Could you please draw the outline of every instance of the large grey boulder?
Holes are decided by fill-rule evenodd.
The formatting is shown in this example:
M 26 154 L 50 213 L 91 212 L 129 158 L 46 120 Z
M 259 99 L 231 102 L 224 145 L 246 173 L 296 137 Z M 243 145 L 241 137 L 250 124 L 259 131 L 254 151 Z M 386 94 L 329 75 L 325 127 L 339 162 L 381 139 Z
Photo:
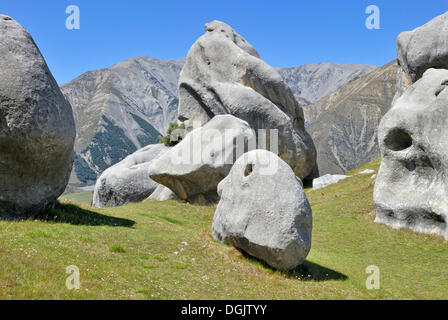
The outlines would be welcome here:
M 114 206 L 120 206 L 129 203 L 143 201 L 154 192 L 159 185 L 148 177 L 147 171 L 151 161 L 159 157 L 171 148 L 161 144 L 153 144 L 145 147 L 128 156 L 120 162 L 105 170 L 97 180 L 95 185 L 92 205 L 97 207 Z
M 272 152 L 265 150 L 254 150 L 243 155 L 236 161 L 229 174 L 218 186 L 218 191 L 221 199 L 215 212 L 213 223 L 213 236 L 216 240 L 230 244 L 280 270 L 291 270 L 303 262 L 310 251 L 312 227 L 312 211 L 303 189 L 301 182 L 287 164 Z
M 62 94 L 39 50 L 29 33 L 13 19 L 5 15 L 0 15 L 0 217 L 4 219 L 21 219 L 32 218 L 53 206 L 56 200 L 65 190 L 73 164 L 73 148 L 75 136 L 75 125 L 71 107 Z
M 247 122 L 230 115 L 218 115 L 203 126 L 188 133 L 177 145 L 150 164 L 148 171 L 150 178 L 157 182 L 166 186 L 170 189 L 181 199 L 192 203 L 205 204 L 218 201 L 217 185 L 228 173 L 237 157 L 244 153 L 245 140 L 254 142 L 256 136 Z
M 448 33 L 448 12 L 437 17 L 420 27 L 410 31 L 400 33 L 397 39 L 397 57 L 400 68 L 398 76 L 398 92 L 397 96 L 401 95 L 408 87 L 422 77 L 425 71 L 431 68 L 441 68 L 448 69 L 448 42 L 446 38 Z
M 304 118 L 303 111 L 289 88 L 282 79 L 278 72 L 261 60 L 256 50 L 242 37 L 234 31 L 231 27 L 220 21 L 214 21 L 205 25 L 206 33 L 195 42 L 189 52 L 179 78 L 179 120 L 184 122 L 188 129 L 202 125 L 216 115 L 223 114 L 231 114 L 248 122 L 253 129 L 278 129 L 278 155 L 292 167 L 297 176 L 304 178 L 310 174 L 315 166 L 316 156 L 315 148 L 311 138 L 304 128 Z
M 438 69 L 429 69 L 424 73 L 423 77 L 410 87 L 401 97 L 397 99 L 389 112 L 385 115 L 380 124 L 378 137 L 382 156 L 381 166 L 375 184 L 374 199 L 377 211 L 375 222 L 384 223 L 395 228 L 409 228 L 415 231 L 441 235 L 448 239 L 447 219 L 448 213 L 448 116 L 448 70 Z

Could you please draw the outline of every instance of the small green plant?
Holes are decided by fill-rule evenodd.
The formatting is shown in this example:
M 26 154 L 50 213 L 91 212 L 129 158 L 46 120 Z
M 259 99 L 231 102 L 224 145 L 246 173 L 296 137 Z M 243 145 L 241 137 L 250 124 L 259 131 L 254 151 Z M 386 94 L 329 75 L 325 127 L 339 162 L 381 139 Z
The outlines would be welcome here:
M 37 231 L 33 231 L 26 234 L 28 237 L 35 238 L 40 238 L 38 237 L 45 238 L 50 238 L 51 236 L 47 233 L 41 230 L 35 230 Z
M 124 253 L 125 251 L 125 249 L 119 244 L 115 244 L 111 246 L 110 245 L 109 249 L 111 252 L 118 253 Z
M 180 142 L 182 140 L 182 136 L 173 136 L 173 140 L 171 136 L 174 130 L 185 130 L 185 126 L 182 122 L 182 124 L 175 123 L 177 122 L 173 122 L 171 123 L 170 123 L 167 131 L 167 135 L 161 138 L 159 142 L 162 143 L 167 146 L 173 146 Z

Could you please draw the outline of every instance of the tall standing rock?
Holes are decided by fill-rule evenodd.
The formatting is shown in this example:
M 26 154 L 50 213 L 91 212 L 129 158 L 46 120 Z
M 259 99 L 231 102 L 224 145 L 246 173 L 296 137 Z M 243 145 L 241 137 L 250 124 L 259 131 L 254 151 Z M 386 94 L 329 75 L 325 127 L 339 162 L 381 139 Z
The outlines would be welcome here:
M 382 159 L 375 185 L 374 198 L 376 209 L 376 217 L 375 222 L 384 223 L 395 228 L 408 228 L 418 232 L 442 235 L 448 240 L 447 220 L 448 216 L 448 203 L 446 195 L 448 191 L 447 169 L 448 155 L 447 132 L 448 122 L 447 118 L 448 108 L 448 12 L 433 19 L 421 27 L 400 34 L 397 39 L 397 52 L 399 68 L 397 83 L 397 91 L 391 108 L 382 119 L 378 131 L 378 138 Z
M 65 190 L 73 164 L 73 148 L 75 136 L 75 125 L 71 107 L 62 94 L 33 39 L 25 29 L 11 18 L 5 15 L 0 15 L 0 217 L 6 219 L 17 219 L 32 218 L 52 206 L 57 198 Z
M 294 97 L 290 89 L 282 79 L 278 72 L 261 60 L 256 50 L 242 37 L 234 31 L 231 27 L 220 21 L 214 21 L 205 25 L 206 33 L 195 42 L 189 52 L 179 78 L 179 120 L 186 124 L 187 129 L 202 125 L 215 116 L 221 114 L 230 114 L 248 122 L 252 129 L 277 129 L 279 137 L 278 146 L 278 155 L 291 166 L 298 177 L 303 178 L 308 176 L 315 167 L 316 157 L 316 152 L 312 139 L 304 128 L 304 117 L 302 109 Z
M 395 102 L 391 109 L 384 117 L 381 122 L 378 135 L 382 157 L 381 166 L 375 184 L 374 198 L 376 207 L 376 217 L 375 222 L 384 223 L 395 228 L 410 228 L 414 231 L 442 235 L 448 240 L 447 220 L 448 216 L 448 138 L 448 70 L 430 69 L 400 97 Z

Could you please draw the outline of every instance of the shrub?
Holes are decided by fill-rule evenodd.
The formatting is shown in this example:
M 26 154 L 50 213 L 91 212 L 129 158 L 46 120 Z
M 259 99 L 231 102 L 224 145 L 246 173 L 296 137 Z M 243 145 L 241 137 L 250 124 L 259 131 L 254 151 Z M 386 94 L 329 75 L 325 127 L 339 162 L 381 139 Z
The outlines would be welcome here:
M 182 124 L 175 123 L 177 122 L 174 122 L 170 123 L 167 131 L 167 135 L 161 138 L 159 142 L 162 143 L 167 146 L 173 146 L 180 142 L 182 140 L 182 136 L 177 136 L 176 138 L 178 139 L 171 139 L 171 134 L 176 130 L 185 130 L 185 126 L 182 122 Z

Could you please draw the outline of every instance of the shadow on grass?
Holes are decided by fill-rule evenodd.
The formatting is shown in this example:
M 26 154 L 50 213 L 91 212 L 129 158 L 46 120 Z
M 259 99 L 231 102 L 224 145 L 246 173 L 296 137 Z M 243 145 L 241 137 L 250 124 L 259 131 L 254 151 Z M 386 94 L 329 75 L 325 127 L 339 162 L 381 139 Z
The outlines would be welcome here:
M 340 280 L 347 280 L 348 278 L 347 276 L 339 272 L 309 261 L 305 261 L 303 264 L 290 271 L 283 273 L 289 277 L 294 278 L 306 281 L 317 281 Z
M 274 272 L 278 272 L 283 275 L 289 278 L 293 279 L 298 279 L 304 281 L 318 281 L 341 280 L 346 280 L 349 278 L 347 276 L 337 271 L 327 268 L 315 263 L 309 261 L 305 261 L 305 262 L 294 269 L 289 271 L 279 271 L 272 267 L 268 265 L 264 262 L 248 254 L 242 250 L 238 249 L 246 259 L 247 259 L 253 264 L 260 265 L 274 273 Z
M 53 209 L 38 218 L 39 220 L 43 221 L 59 223 L 66 223 L 74 225 L 99 226 L 111 226 L 132 227 L 135 223 L 134 221 L 122 218 L 118 218 L 105 215 L 94 212 L 77 206 L 72 204 L 63 204 L 58 202 Z

